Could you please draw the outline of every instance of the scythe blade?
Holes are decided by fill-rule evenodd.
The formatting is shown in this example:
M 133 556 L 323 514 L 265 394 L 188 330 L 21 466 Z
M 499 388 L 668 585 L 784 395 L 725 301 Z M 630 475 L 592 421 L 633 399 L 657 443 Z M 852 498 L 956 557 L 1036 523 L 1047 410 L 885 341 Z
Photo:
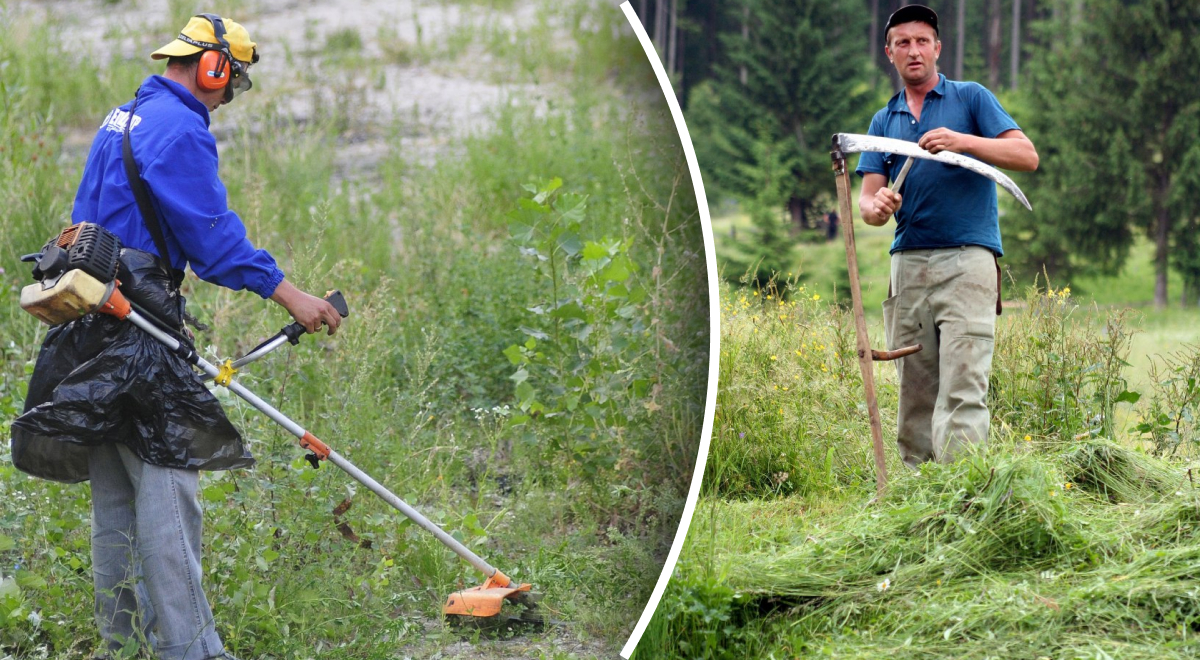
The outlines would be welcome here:
M 1014 196 L 1027 209 L 1032 210 L 1029 201 L 1012 179 L 996 168 L 976 159 L 959 154 L 946 151 L 934 154 L 921 148 L 914 142 L 883 137 L 858 134 L 839 133 L 834 136 L 835 148 L 846 154 L 868 152 L 891 153 L 940 162 L 965 168 L 994 181 Z

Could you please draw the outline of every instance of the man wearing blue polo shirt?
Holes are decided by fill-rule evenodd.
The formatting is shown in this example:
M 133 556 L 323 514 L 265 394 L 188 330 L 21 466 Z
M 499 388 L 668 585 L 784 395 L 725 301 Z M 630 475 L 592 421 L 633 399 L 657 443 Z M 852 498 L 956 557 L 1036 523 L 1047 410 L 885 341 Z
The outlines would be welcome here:
M 999 314 L 999 270 L 996 259 L 1002 255 L 995 183 L 969 170 L 918 158 L 900 188 L 893 192 L 888 186 L 904 165 L 905 157 L 889 154 L 863 153 L 856 172 L 864 178 L 858 204 L 865 223 L 882 227 L 894 212 L 897 226 L 892 247 L 890 294 L 883 306 L 888 347 L 922 344 L 925 350 L 896 362 L 900 383 L 898 443 L 903 461 L 913 468 L 925 461 L 953 462 L 967 445 L 986 441 L 990 422 L 986 399 L 994 342 L 995 315 Z M 947 151 L 968 155 L 1002 169 L 1034 171 L 1039 161 L 1035 147 L 990 92 L 978 83 L 950 81 L 936 71 L 940 48 L 937 14 L 926 6 L 907 5 L 892 14 L 885 29 L 885 52 L 904 82 L 904 87 L 872 120 L 868 134 L 912 141 L 932 153 Z

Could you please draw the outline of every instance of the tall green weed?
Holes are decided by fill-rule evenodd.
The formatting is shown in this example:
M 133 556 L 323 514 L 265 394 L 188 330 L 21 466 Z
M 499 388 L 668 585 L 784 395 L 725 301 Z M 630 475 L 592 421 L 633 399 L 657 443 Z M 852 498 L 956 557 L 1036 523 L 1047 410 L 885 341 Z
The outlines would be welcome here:
M 1146 411 L 1135 430 L 1147 437 L 1156 455 L 1194 458 L 1200 454 L 1200 347 L 1192 345 L 1183 349 L 1156 356 L 1152 360 L 1150 370 L 1150 384 Z
M 993 420 L 1003 429 L 1020 429 L 1039 442 L 1070 442 L 1078 436 L 1116 438 L 1124 429 L 1117 428 L 1116 407 L 1122 403 L 1137 403 L 1141 394 L 1130 392 L 1124 374 L 1133 332 L 1125 312 L 1115 312 L 1105 317 L 1101 326 L 1091 317 L 1079 315 L 1068 286 L 1058 290 L 1035 287 L 1028 289 L 1024 306 L 1002 317 L 998 324 L 989 400 Z
M 840 489 L 861 482 L 872 470 L 865 439 L 870 437 L 865 415 L 859 415 L 861 381 L 853 351 L 853 327 L 846 312 L 801 285 L 793 285 L 787 298 L 775 289 L 722 289 L 721 361 L 714 430 L 705 483 L 706 494 L 739 497 L 818 492 Z M 887 409 L 894 390 L 881 391 L 881 408 Z

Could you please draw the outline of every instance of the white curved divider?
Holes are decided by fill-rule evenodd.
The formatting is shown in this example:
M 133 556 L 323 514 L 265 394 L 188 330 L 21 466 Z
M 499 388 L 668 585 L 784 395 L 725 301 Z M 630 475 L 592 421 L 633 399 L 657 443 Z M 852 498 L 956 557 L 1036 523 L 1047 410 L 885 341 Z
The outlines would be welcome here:
M 630 3 L 626 1 L 620 5 L 644 50 L 661 86 L 681 141 L 697 200 L 702 229 L 708 278 L 710 327 L 709 377 L 702 431 L 697 458 L 689 490 L 676 534 L 656 585 L 631 635 L 621 651 L 621 657 L 628 659 L 642 636 L 662 597 L 677 562 L 695 510 L 710 446 L 717 390 L 719 359 L 719 328 L 720 312 L 718 290 L 718 280 L 711 221 L 701 176 L 695 153 L 683 115 L 670 81 L 650 39 Z

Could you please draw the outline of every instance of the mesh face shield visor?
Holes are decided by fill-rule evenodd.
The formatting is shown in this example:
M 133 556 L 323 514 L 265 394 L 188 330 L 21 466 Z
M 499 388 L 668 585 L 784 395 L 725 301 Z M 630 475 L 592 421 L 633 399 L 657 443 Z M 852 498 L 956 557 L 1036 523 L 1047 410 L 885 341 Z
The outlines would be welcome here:
M 231 79 L 225 88 L 225 102 L 229 103 L 237 96 L 253 87 L 253 83 L 249 75 L 250 64 L 248 63 L 233 60 L 230 69 L 230 77 Z

